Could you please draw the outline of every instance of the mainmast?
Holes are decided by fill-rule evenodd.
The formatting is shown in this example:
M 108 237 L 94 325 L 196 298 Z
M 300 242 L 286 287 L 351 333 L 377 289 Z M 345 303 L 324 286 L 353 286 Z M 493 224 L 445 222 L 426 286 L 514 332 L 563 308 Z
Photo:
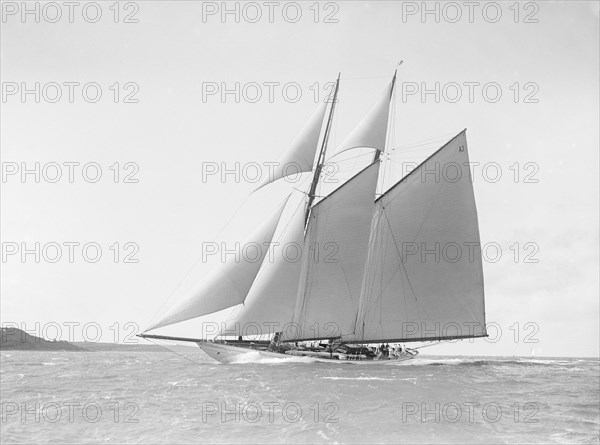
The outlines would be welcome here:
M 391 105 L 391 101 L 393 96 L 395 83 L 397 75 L 397 70 L 396 68 L 392 81 L 390 91 L 390 107 Z M 376 149 L 373 160 L 373 162 L 375 162 L 379 160 L 382 152 L 382 150 Z M 402 64 L 402 60 L 398 65 Z
M 315 168 L 310 190 L 308 196 L 308 200 L 305 217 L 305 227 L 307 226 L 311 210 L 312 204 L 314 202 L 316 189 L 319 179 L 324 161 L 325 153 L 328 140 L 330 134 L 331 126 L 339 88 L 340 74 L 338 76 L 335 87 L 332 104 L 329 115 L 317 163 Z

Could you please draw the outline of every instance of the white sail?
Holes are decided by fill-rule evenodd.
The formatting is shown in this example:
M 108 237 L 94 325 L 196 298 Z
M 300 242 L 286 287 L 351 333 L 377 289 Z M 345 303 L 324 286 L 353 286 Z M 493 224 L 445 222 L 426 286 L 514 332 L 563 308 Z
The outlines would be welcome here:
M 235 313 L 227 323 L 226 329 L 221 333 L 238 336 L 271 334 L 281 331 L 284 325 L 292 320 L 295 305 L 302 262 L 302 252 L 304 244 L 304 209 L 307 201 L 303 195 L 301 201 L 289 219 L 278 238 L 272 242 L 274 246 L 270 255 L 265 261 L 242 306 L 238 307 Z
M 269 250 L 268 246 L 272 239 L 287 201 L 287 198 L 273 215 L 268 218 L 259 228 L 242 243 L 241 247 L 259 246 L 252 249 L 252 255 L 239 255 L 240 258 L 228 257 L 229 261 L 216 268 L 196 287 L 191 289 L 177 305 L 163 317 L 151 326 L 148 330 L 156 329 L 216 312 L 241 303 L 245 298 L 254 281 Z
M 318 145 L 327 103 L 323 101 L 314 112 L 308 121 L 286 150 L 280 157 L 263 182 L 259 185 L 258 189 L 270 183 L 287 176 L 305 172 L 311 171 L 314 163 L 315 155 Z
M 464 130 L 376 201 L 367 263 L 356 327 L 356 340 L 416 341 L 422 339 L 437 339 L 486 336 L 485 321 L 483 277 L 478 224 L 473 190 L 469 168 L 466 135 Z
M 224 341 L 205 342 L 208 333 L 192 338 L 142 334 L 144 338 L 194 342 L 212 357 L 225 362 L 235 361 L 235 357 L 252 349 L 267 357 L 302 355 L 324 359 L 375 360 L 373 353 L 345 344 L 327 351 L 277 343 L 340 338 L 342 343 L 360 343 L 428 341 L 486 336 L 482 262 L 478 223 L 470 172 L 465 130 L 461 132 L 380 197 L 375 199 L 381 154 L 385 150 L 390 110 L 396 75 L 391 83 L 367 114 L 338 148 L 338 153 L 353 148 L 371 148 L 376 150 L 371 164 L 314 205 L 331 128 L 339 84 L 338 76 L 326 126 L 323 130 L 326 103 L 320 106 L 280 159 L 275 169 L 260 187 L 292 174 L 313 171 L 310 189 L 293 205 L 286 200 L 243 244 L 258 246 L 258 255 L 237 257 L 214 271 L 186 295 L 183 301 L 147 330 L 151 330 L 209 315 L 214 319 L 220 313 L 229 317 L 219 332 Z M 419 351 L 408 349 L 394 358 L 383 349 L 377 360 L 414 358 Z M 256 341 L 267 335 L 272 338 L 271 342 Z M 319 144 L 322 149 L 316 161 L 315 154 Z M 239 338 L 235 341 L 226 338 L 232 334 Z
M 365 147 L 372 148 L 383 151 L 385 147 L 388 122 L 390 105 L 394 83 L 394 79 L 386 88 L 380 97 L 363 118 L 354 128 L 351 133 L 347 136 L 337 149 L 336 154 L 354 148 Z
M 303 266 L 294 314 L 293 327 L 283 332 L 283 338 L 294 340 L 305 338 L 335 337 L 353 332 L 360 294 L 374 204 L 374 197 L 380 162 L 374 162 L 313 207 L 305 236 Z

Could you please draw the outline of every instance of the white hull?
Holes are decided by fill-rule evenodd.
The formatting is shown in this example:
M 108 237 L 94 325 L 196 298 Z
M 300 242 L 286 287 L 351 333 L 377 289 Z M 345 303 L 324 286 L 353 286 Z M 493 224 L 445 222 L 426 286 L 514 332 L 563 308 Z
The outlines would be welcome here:
M 331 358 L 324 358 L 309 354 L 296 353 L 292 354 L 288 354 L 247 348 L 220 343 L 210 342 L 197 342 L 198 347 L 215 360 L 225 364 L 244 363 L 259 361 L 265 359 L 273 359 L 294 361 L 321 362 L 333 363 L 364 364 L 370 363 L 387 364 L 397 363 L 413 359 L 417 355 L 407 355 L 399 357 L 380 359 L 351 360 Z
M 286 358 L 285 354 L 266 351 L 262 351 L 239 347 L 220 343 L 206 342 L 197 342 L 198 347 L 212 358 L 222 363 L 239 363 L 242 358 L 248 354 L 255 355 L 259 358 Z

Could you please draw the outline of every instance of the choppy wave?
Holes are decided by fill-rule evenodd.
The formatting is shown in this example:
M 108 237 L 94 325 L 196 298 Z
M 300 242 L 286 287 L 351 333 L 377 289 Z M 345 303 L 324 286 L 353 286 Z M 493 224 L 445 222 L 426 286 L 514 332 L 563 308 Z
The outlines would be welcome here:
M 286 356 L 281 358 L 275 357 L 266 357 L 263 355 L 261 355 L 259 351 L 250 351 L 236 357 L 232 362 L 232 364 L 279 364 L 302 363 L 312 363 L 316 361 L 316 360 L 310 357 L 294 356 Z
M 354 380 L 358 381 L 363 380 L 373 380 L 388 381 L 409 380 L 407 379 L 384 378 L 382 377 L 370 377 L 366 376 L 354 377 L 337 377 L 333 376 L 335 377 L 322 377 L 322 379 L 329 380 Z
M 560 366 L 572 368 L 575 365 L 585 361 L 579 360 L 559 360 L 549 359 L 545 360 L 537 359 L 468 359 L 456 358 L 438 359 L 418 358 L 408 363 L 412 365 L 445 366 L 470 366 L 477 367 L 484 366 L 499 367 L 503 366 L 516 367 L 541 367 Z
M 25 375 L 21 373 L 17 374 L 13 374 L 4 376 L 4 374 L 0 380 L 1 383 L 6 383 L 19 381 L 23 379 Z
M 322 363 L 309 357 L 266 358 L 251 350 L 233 366 L 219 365 L 207 356 L 184 357 L 166 352 L 107 353 L 39 352 L 33 353 L 17 351 L 1 363 L 2 398 L 14 408 L 23 406 L 43 416 L 39 421 L 30 413 L 23 423 L 20 413 L 8 416 L 1 429 L 4 443 L 169 443 L 188 444 L 201 442 L 220 443 L 441 443 L 599 443 L 599 360 L 502 357 L 461 357 L 421 356 L 406 362 L 376 363 L 372 366 L 342 366 L 341 362 Z M 98 404 L 104 416 L 97 422 L 86 421 L 77 410 L 74 420 L 44 421 L 44 406 L 65 403 Z M 494 422 L 485 419 L 481 406 L 501 407 L 502 417 Z M 247 406 L 261 406 L 263 417 L 253 422 Z M 446 420 L 457 406 L 464 408 L 462 417 L 456 422 Z M 479 404 L 472 421 L 467 414 L 466 403 Z M 429 411 L 429 417 L 423 420 L 421 409 Z M 275 406 L 270 419 L 267 406 Z M 436 420 L 435 409 L 439 405 L 441 410 Z M 495 416 L 495 407 L 487 415 Z M 50 416 L 56 410 L 45 410 Z M 412 410 L 408 416 L 404 406 Z

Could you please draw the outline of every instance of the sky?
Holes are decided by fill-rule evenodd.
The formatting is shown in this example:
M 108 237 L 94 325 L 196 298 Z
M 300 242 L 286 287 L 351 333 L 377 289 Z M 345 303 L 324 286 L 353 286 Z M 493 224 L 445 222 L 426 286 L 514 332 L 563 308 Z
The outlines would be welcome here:
M 462 3 L 426 3 L 431 12 L 423 15 L 422 2 L 276 2 L 271 17 L 264 3 L 226 3 L 236 13 L 222 15 L 221 2 L 125 2 L 98 2 L 100 13 L 84 1 L 70 14 L 67 6 L 28 5 L 34 12 L 23 15 L 21 2 L 3 2 L 1 25 L 1 230 L 2 246 L 1 321 L 4 326 L 17 325 L 36 335 L 73 340 L 133 341 L 131 335 L 144 329 L 176 294 L 181 280 L 197 280 L 215 264 L 199 261 L 203 244 L 255 227 L 279 202 L 285 182 L 250 195 L 257 185 L 246 165 L 277 160 L 341 72 L 340 95 L 329 146 L 334 148 L 361 118 L 390 80 L 400 59 L 391 133 L 391 162 L 384 165 L 387 180 L 400 179 L 402 163 L 417 162 L 466 127 L 470 160 L 476 164 L 473 177 L 482 244 L 503 250 L 499 257 L 490 249 L 483 259 L 489 338 L 428 347 L 428 353 L 479 355 L 599 356 L 598 152 L 599 146 L 599 33 L 598 2 L 480 2 L 472 12 Z M 341 167 L 340 177 L 357 169 L 351 159 Z M 226 176 L 206 174 L 209 169 L 240 171 Z M 23 254 L 23 249 L 34 249 L 38 242 L 40 255 Z M 58 245 L 63 256 L 54 263 Z

